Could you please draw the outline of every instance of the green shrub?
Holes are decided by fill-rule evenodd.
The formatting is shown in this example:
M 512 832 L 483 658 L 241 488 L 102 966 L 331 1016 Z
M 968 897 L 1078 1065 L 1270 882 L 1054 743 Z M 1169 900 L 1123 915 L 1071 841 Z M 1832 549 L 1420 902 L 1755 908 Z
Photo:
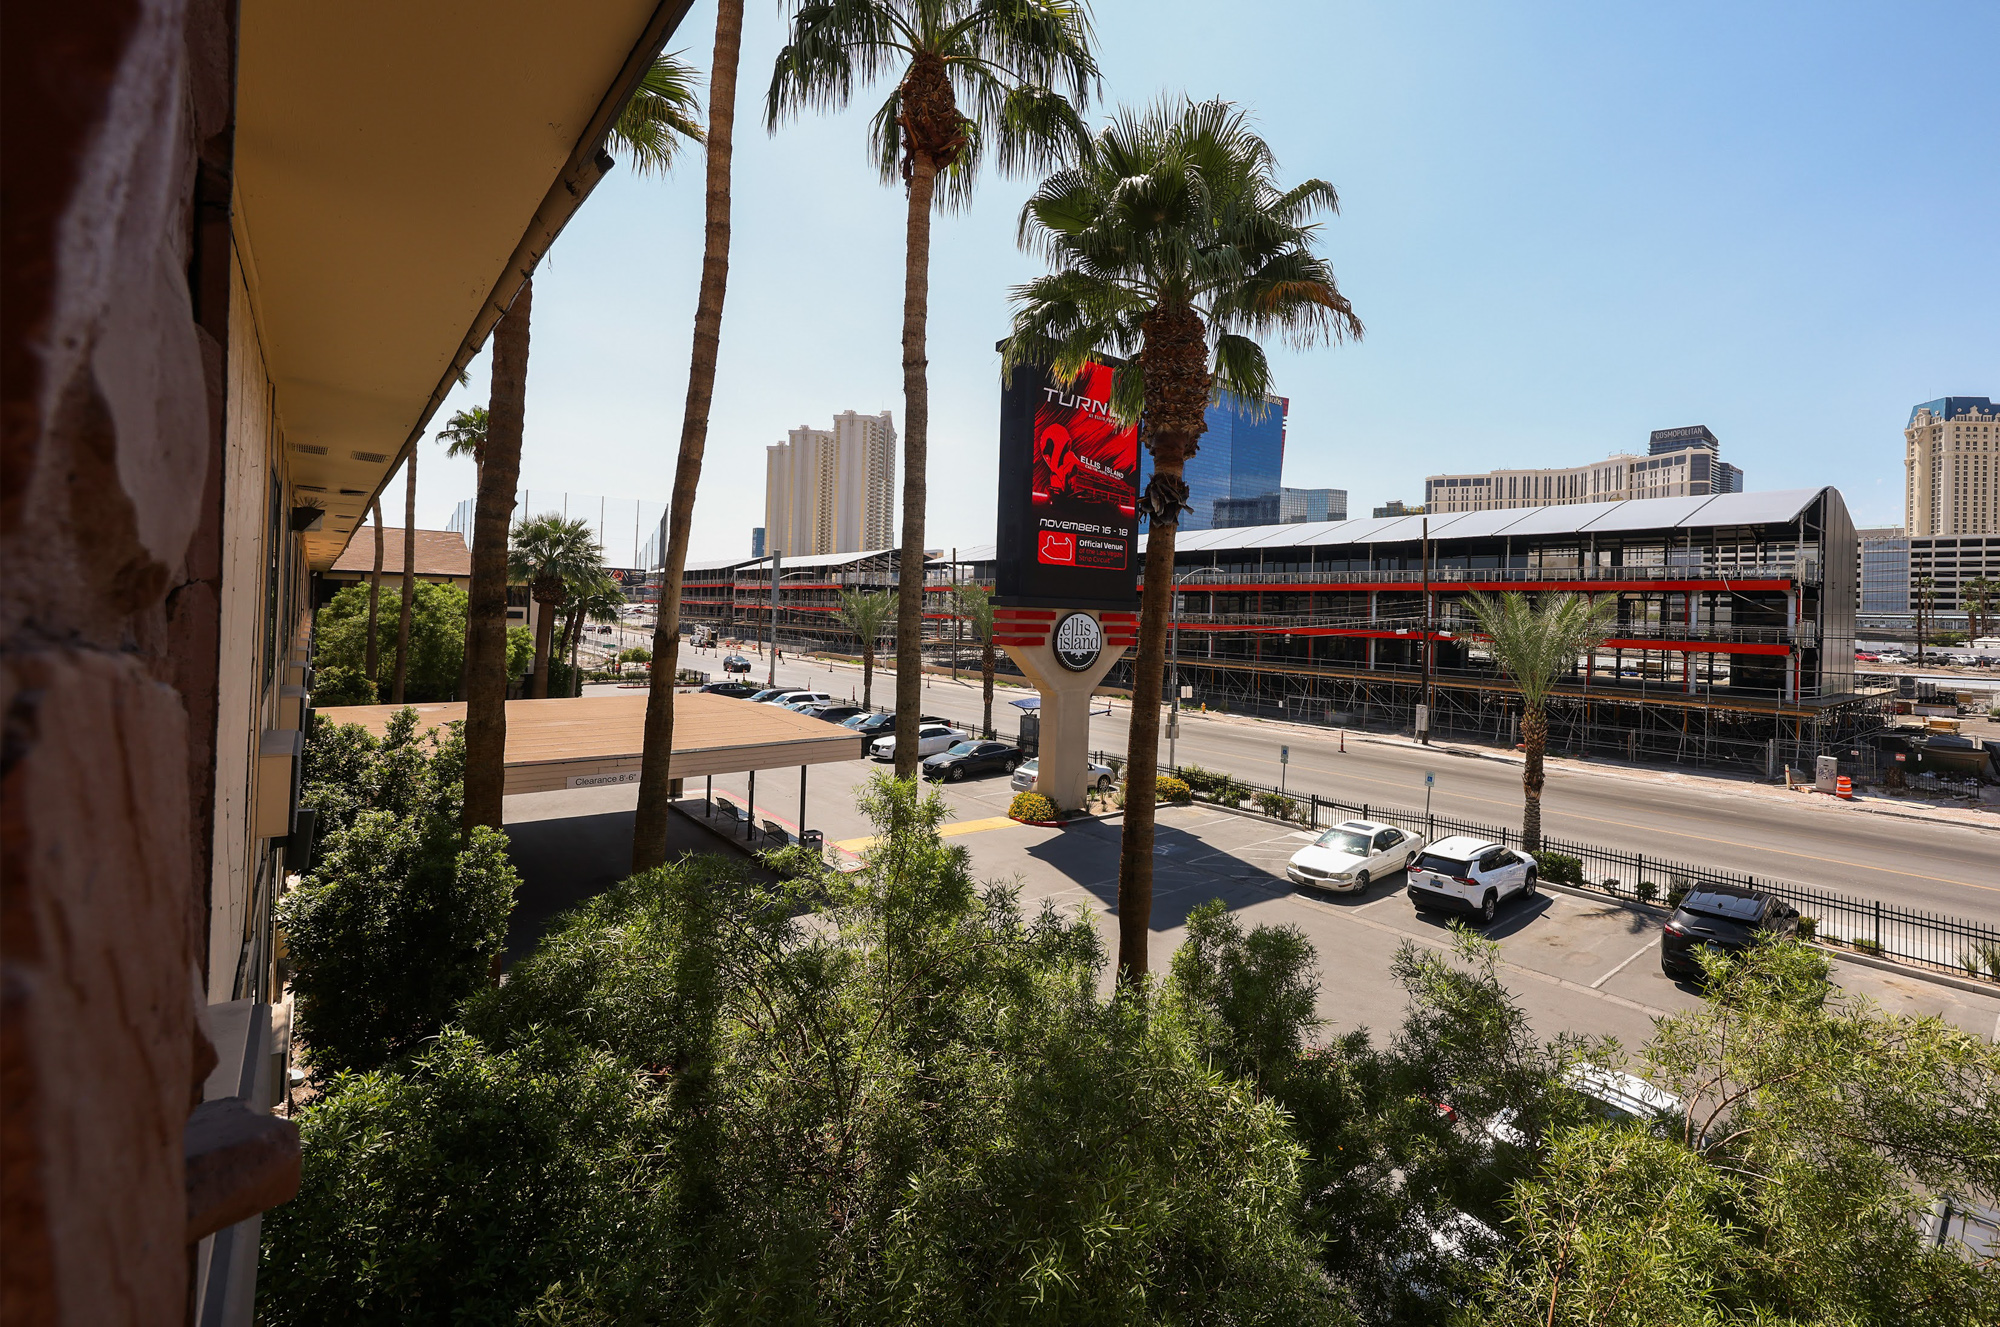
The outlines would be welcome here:
M 1815 940 L 1817 931 L 1817 922 L 1815 918 L 1808 916 L 1801 916 L 1798 920 L 1797 938 L 1804 942 L 1811 942 Z
M 1582 860 L 1574 855 L 1551 851 L 1542 851 L 1534 854 L 1538 873 L 1543 880 L 1558 884 L 1581 885 L 1584 881 Z
M 1277 792 L 1257 792 L 1254 799 L 1259 810 L 1265 815 L 1284 820 L 1296 819 L 1300 804 L 1297 800 Z
M 1196 765 L 1186 765 L 1178 768 L 1176 774 L 1195 794 L 1209 795 L 1228 782 L 1228 776 Z
M 518 877 L 506 857 L 506 836 L 483 827 L 463 841 L 458 823 L 463 791 L 463 744 L 461 726 L 419 734 L 413 710 L 396 713 L 379 743 L 357 726 L 317 722 L 307 743 L 302 801 L 320 812 L 320 848 L 309 876 L 278 903 L 301 1038 L 313 1063 L 326 1072 L 376 1068 L 413 1051 L 447 1022 L 458 1002 L 483 985 L 504 938 Z
M 1155 794 L 1156 802 L 1179 804 L 1189 802 L 1192 797 L 1192 791 L 1189 785 L 1183 780 L 1170 775 L 1156 775 Z
M 1660 891 L 1657 883 L 1650 881 L 1641 881 L 1637 888 L 1637 896 L 1641 901 L 1650 903 L 1658 898 Z
M 1053 801 L 1043 794 L 1031 791 L 1016 793 L 1011 800 L 1008 813 L 1011 818 L 1024 821 L 1051 821 L 1059 818 L 1059 812 Z
M 1877 940 L 1856 938 L 1848 941 L 1852 948 L 1859 952 L 1875 956 L 1880 956 L 1884 950 L 1882 946 Z
M 652 653 L 647 647 L 635 646 L 624 650 L 617 655 L 618 660 L 622 662 L 633 662 L 650 663 L 653 657 Z
M 316 708 L 378 704 L 378 686 L 361 671 L 336 664 L 330 664 L 315 670 L 313 679 L 312 702 Z

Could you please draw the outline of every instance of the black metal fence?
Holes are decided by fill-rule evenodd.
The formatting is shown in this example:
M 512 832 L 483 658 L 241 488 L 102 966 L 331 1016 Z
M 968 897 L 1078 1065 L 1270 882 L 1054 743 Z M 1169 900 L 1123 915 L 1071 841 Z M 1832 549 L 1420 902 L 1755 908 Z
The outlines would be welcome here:
M 1669 903 L 1688 891 L 1711 885 L 1745 887 L 1786 901 L 1811 922 L 1812 938 L 1928 968 L 2000 980 L 2000 926 L 1850 896 L 1794 881 L 1695 864 L 1664 856 L 1544 836 L 1540 854 L 1560 853 L 1577 860 L 1578 886 L 1626 901 Z M 1368 819 L 1423 834 L 1428 842 L 1451 835 L 1469 835 L 1512 846 L 1520 844 L 1520 828 L 1472 822 L 1441 814 L 1380 803 L 1354 802 L 1247 783 L 1230 777 L 1229 784 L 1257 807 L 1316 831 L 1352 818 Z M 1185 774 L 1194 767 L 1171 771 L 1163 767 L 1161 773 Z M 1112 764 L 1101 751 L 1090 758 Z

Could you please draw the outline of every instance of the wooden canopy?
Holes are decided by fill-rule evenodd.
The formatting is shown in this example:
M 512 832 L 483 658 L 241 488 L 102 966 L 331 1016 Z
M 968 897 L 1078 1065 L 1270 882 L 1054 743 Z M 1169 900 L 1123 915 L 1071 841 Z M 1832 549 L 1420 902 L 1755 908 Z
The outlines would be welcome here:
M 511 794 L 638 783 L 647 695 L 635 693 L 507 702 L 504 793 Z M 854 731 L 775 706 L 705 693 L 680 693 L 675 702 L 675 739 L 669 775 L 678 779 L 852 760 L 864 756 L 864 737 Z M 379 737 L 399 708 L 414 708 L 422 725 L 433 727 L 464 719 L 464 702 L 335 707 L 316 711 L 335 723 L 358 723 Z

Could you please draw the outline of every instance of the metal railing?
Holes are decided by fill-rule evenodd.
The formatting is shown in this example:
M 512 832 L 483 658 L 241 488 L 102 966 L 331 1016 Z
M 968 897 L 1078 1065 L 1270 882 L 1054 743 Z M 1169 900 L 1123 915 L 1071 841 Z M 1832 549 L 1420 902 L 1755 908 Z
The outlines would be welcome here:
M 1279 572 L 1221 567 L 1184 568 L 1176 578 L 1181 584 L 1228 583 L 1265 584 L 1382 584 L 1446 586 L 1459 583 L 1533 583 L 1542 582 L 1678 580 L 1788 580 L 1815 585 L 1820 579 L 1819 563 L 1809 560 L 1762 563 L 1693 563 L 1669 565 L 1595 566 L 1551 566 L 1499 568 L 1432 567 L 1427 573 L 1421 570 L 1339 570 L 1321 569 Z
M 1926 968 L 1963 974 L 1986 971 L 1987 955 L 2000 956 L 2000 926 L 1846 895 L 1795 881 L 1691 863 L 1669 857 L 1543 835 L 1540 854 L 1560 853 L 1579 860 L 1582 887 L 1626 901 L 1666 905 L 1687 892 L 1710 885 L 1750 889 L 1787 902 L 1811 922 L 1812 938 Z M 1450 835 L 1468 835 L 1514 847 L 1522 840 L 1518 827 L 1497 826 L 1387 804 L 1354 802 L 1294 789 L 1285 791 L 1230 778 L 1249 797 L 1282 795 L 1292 804 L 1291 819 L 1312 830 L 1327 829 L 1349 818 L 1367 819 L 1423 834 L 1428 842 Z M 1097 752 L 1090 759 L 1107 764 L 1107 753 Z M 1182 771 L 1161 768 L 1160 774 L 1178 774 Z
M 1207 613 L 1183 610 L 1176 613 L 1176 624 L 1183 628 L 1216 627 L 1260 628 L 1275 631 L 1314 629 L 1345 631 L 1378 631 L 1416 634 L 1422 626 L 1421 615 L 1403 614 L 1365 616 L 1298 613 L 1233 612 Z M 1609 638 L 1712 641 L 1720 643 L 1817 644 L 1819 624 L 1807 620 L 1789 628 L 1782 625 L 1753 625 L 1658 622 L 1612 622 L 1603 627 Z M 1458 637 L 1472 637 L 1478 633 L 1477 621 L 1464 615 L 1441 616 L 1432 624 L 1435 631 Z

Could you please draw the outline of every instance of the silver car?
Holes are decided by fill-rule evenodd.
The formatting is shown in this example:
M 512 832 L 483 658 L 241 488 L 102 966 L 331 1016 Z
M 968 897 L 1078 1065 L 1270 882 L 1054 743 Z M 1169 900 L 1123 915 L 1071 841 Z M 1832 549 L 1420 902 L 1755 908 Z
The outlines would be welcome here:
M 1089 761 L 1087 780 L 1100 794 L 1109 792 L 1117 782 L 1114 773 L 1109 766 Z M 1015 791 L 1032 791 L 1038 772 L 1038 759 L 1031 759 L 1020 766 L 1013 774 L 1010 787 Z

